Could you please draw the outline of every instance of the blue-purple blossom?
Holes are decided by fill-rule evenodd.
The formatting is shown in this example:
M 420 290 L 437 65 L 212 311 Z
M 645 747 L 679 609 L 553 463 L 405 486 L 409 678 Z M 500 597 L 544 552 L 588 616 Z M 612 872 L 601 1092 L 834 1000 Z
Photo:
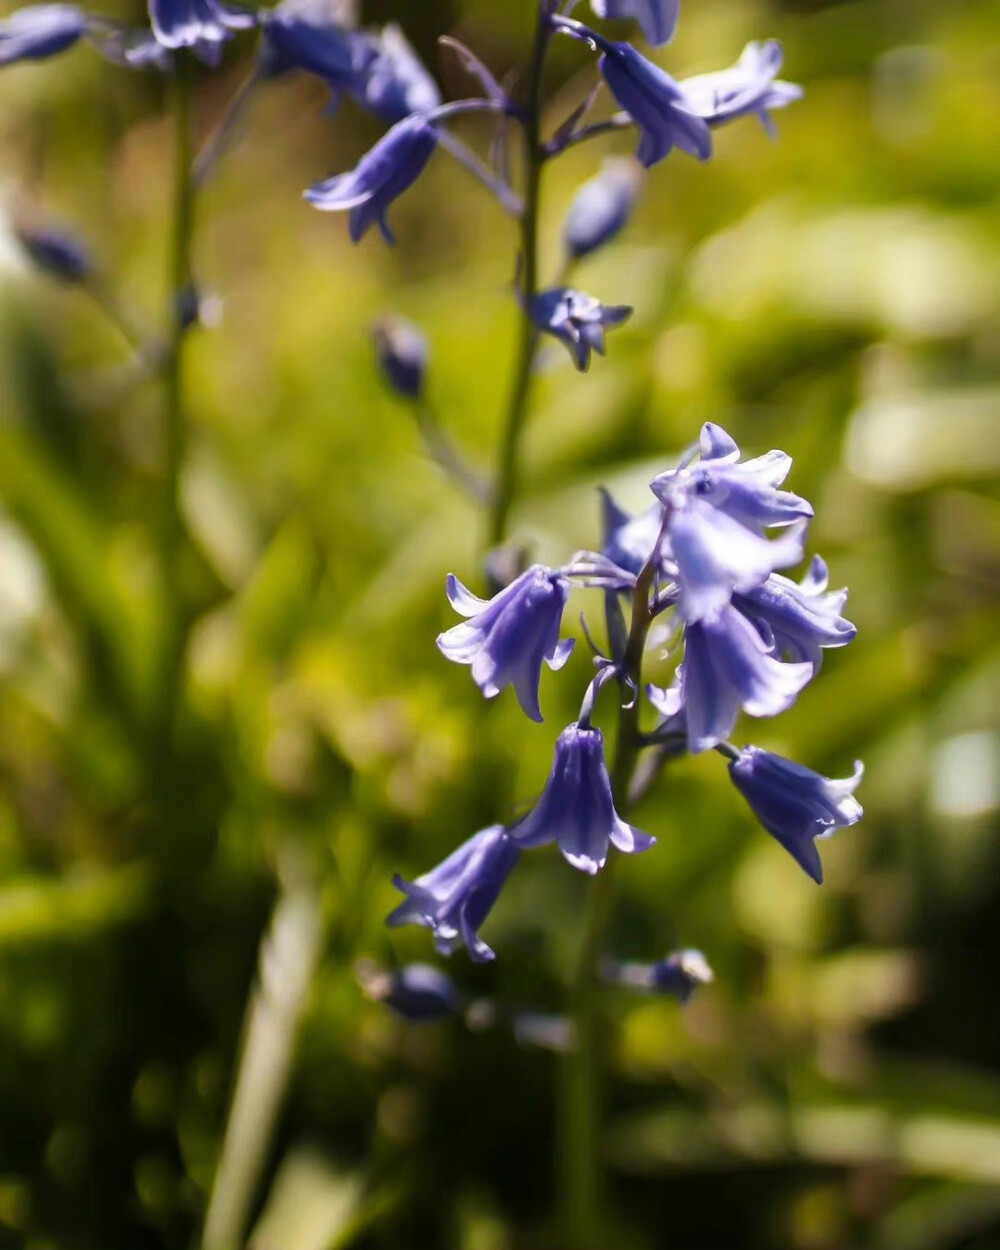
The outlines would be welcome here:
M 685 627 L 685 651 L 678 684 L 666 692 L 656 687 L 647 688 L 650 701 L 664 717 L 673 718 L 682 709 L 687 729 L 689 749 L 695 754 L 711 748 L 730 736 L 741 708 L 753 717 L 772 717 L 786 710 L 813 675 L 812 663 L 782 663 L 754 626 L 730 604 L 715 613 Z
M 658 503 L 654 503 L 646 512 L 633 516 L 624 511 L 616 502 L 607 490 L 601 487 L 603 534 L 602 554 L 619 567 L 633 574 L 638 574 L 648 558 L 660 533 L 665 509 Z
M 479 936 L 479 931 L 521 853 L 501 824 L 482 829 L 435 868 L 410 883 L 396 875 L 394 885 L 408 897 L 386 919 L 390 927 L 415 924 L 432 929 L 436 948 L 440 953 L 450 955 L 463 943 L 474 961 L 485 962 L 495 958 L 494 952 Z
M 219 0 L 149 0 L 149 15 L 153 31 L 158 42 L 167 48 L 195 47 L 206 44 L 218 44 L 227 39 L 233 30 L 248 29 L 256 23 L 255 15 L 246 11 L 230 9 Z
M 800 86 L 775 78 L 783 63 L 783 52 L 780 42 L 772 39 L 762 43 L 752 42 L 747 45 L 736 64 L 730 68 L 681 80 L 679 85 L 689 109 L 713 126 L 723 124 L 749 114 L 757 115 L 767 131 L 772 134 L 774 129 L 768 110 L 783 107 L 803 96 L 803 90 Z
M 436 128 L 420 115 L 413 115 L 394 125 L 359 162 L 353 170 L 316 184 L 304 193 L 306 200 L 322 211 L 349 211 L 349 236 L 356 243 L 372 225 L 377 225 L 388 243 L 396 241 L 385 219 L 391 203 L 415 182 L 434 153 L 438 138 Z
M 398 121 L 415 112 L 430 112 L 442 102 L 437 83 L 420 60 L 398 24 L 392 23 L 383 28 L 371 41 L 373 55 L 363 76 L 356 79 L 353 91 L 360 103 L 388 121 Z
M 643 165 L 649 167 L 665 158 L 675 146 L 704 161 L 712 154 L 712 139 L 707 123 L 692 112 L 678 83 L 663 70 L 640 54 L 628 44 L 602 41 L 603 52 L 599 65 L 607 85 L 620 105 L 632 118 L 642 132 L 636 155 Z
M 537 327 L 565 343 L 578 370 L 585 373 L 589 368 L 592 351 L 605 355 L 605 330 L 622 324 L 630 317 L 633 310 L 626 306 L 606 306 L 593 297 L 569 288 L 555 288 L 537 293 L 528 302 L 529 314 Z
M 420 329 L 410 321 L 398 316 L 386 316 L 375 325 L 373 333 L 379 369 L 390 388 L 403 399 L 415 402 L 421 399 L 429 350 L 427 341 Z
M 400 1016 L 411 1023 L 429 1023 L 460 1014 L 464 1007 L 464 999 L 450 978 L 434 966 L 417 962 L 394 970 L 379 968 L 365 962 L 357 970 L 358 978 L 366 995 L 390 1008 Z
M 26 60 L 42 60 L 62 52 L 74 44 L 87 32 L 88 22 L 86 15 L 75 5 L 56 3 L 30 6 L 16 11 L 0 23 L 0 67 Z
M 563 237 L 567 252 L 577 260 L 595 251 L 616 237 L 628 222 L 636 202 L 641 184 L 641 169 L 631 158 L 611 158 L 605 161 L 599 173 L 580 188 L 570 207 L 563 228 Z
M 822 664 L 822 649 L 841 647 L 851 642 L 856 635 L 856 626 L 841 615 L 849 593 L 844 589 L 827 593 L 828 576 L 825 561 L 816 556 L 803 580 L 798 584 L 779 574 L 771 574 L 764 582 L 751 590 L 733 595 L 733 604 L 754 622 L 765 640 L 773 640 L 776 652 L 792 660 L 810 662 L 816 672 Z
M 365 74 L 376 54 L 371 38 L 340 23 L 327 0 L 284 0 L 262 16 L 261 64 L 266 73 L 276 75 L 297 69 L 322 77 L 336 93 L 353 88 Z
M 397 24 L 391 24 L 377 32 L 353 30 L 338 22 L 325 0 L 283 0 L 263 21 L 262 67 L 272 77 L 296 68 L 317 75 L 326 81 L 336 97 L 346 91 L 363 107 L 390 122 L 398 122 L 414 112 L 428 112 L 442 102 L 438 87 Z
M 591 0 L 591 7 L 599 17 L 617 20 L 631 19 L 638 22 L 647 41 L 654 46 L 659 46 L 668 42 L 673 36 L 679 16 L 679 0 Z
M 72 284 L 83 284 L 92 277 L 95 271 L 93 259 L 89 251 L 81 241 L 64 229 L 25 222 L 15 224 L 14 231 L 18 240 L 33 263 L 38 269 L 60 281 Z
M 453 575 L 447 576 L 447 595 L 453 608 L 468 619 L 441 634 L 436 643 L 450 661 L 472 665 L 472 677 L 487 698 L 493 698 L 511 684 L 524 711 L 532 720 L 542 721 L 538 695 L 543 660 L 554 671 L 566 664 L 575 642 L 571 639 L 560 642 L 559 633 L 570 586 L 561 574 L 535 564 L 489 601 L 477 598 Z
M 863 775 L 863 765 L 859 760 L 851 777 L 838 780 L 827 778 L 797 763 L 762 749 L 748 745 L 729 766 L 732 780 L 764 827 L 779 841 L 813 880 L 822 884 L 823 870 L 815 839 L 828 836 L 838 829 L 851 826 L 862 818 L 863 809 L 853 795 Z
M 615 809 L 605 758 L 603 734 L 598 729 L 573 723 L 562 732 L 556 742 L 554 763 L 543 793 L 529 815 L 510 829 L 510 837 L 519 846 L 527 848 L 557 842 L 561 853 L 574 868 L 593 874 L 603 867 L 611 844 L 624 853 L 640 852 L 652 846 L 655 839 L 621 819 Z
M 624 962 L 609 959 L 603 962 L 600 969 L 602 978 L 608 982 L 638 993 L 671 995 L 684 1005 L 698 988 L 713 981 L 713 973 L 702 952 L 694 949 L 684 949 L 673 952 L 665 958 L 652 963 Z
M 678 571 L 681 616 L 691 624 L 727 605 L 735 591 L 748 591 L 765 580 L 774 570 L 798 563 L 803 558 L 806 521 L 814 514 L 811 505 L 799 496 L 778 489 L 791 468 L 791 458 L 778 450 L 740 464 L 738 445 L 719 427 L 707 422 L 702 431 L 700 462 L 662 473 L 650 483 L 653 493 L 670 511 L 670 550 Z M 763 536 L 766 528 L 789 527 L 773 542 Z
M 756 533 L 761 533 L 769 527 L 789 524 L 797 520 L 812 518 L 813 508 L 807 501 L 793 493 L 777 489 L 787 477 L 792 465 L 792 458 L 784 452 L 774 449 L 759 457 L 740 462 L 740 449 L 733 439 L 718 425 L 706 422 L 700 434 L 700 458 L 696 464 L 664 472 L 656 477 L 651 484 L 652 492 L 666 505 L 681 511 L 689 498 L 696 497 Z
M 804 553 L 805 524 L 795 525 L 771 542 L 735 521 L 725 513 L 694 497 L 672 515 L 669 527 L 670 551 L 677 567 L 680 590 L 679 611 L 687 623 L 699 621 L 724 608 L 736 590 L 748 590 L 759 584 L 777 568 L 800 563 Z

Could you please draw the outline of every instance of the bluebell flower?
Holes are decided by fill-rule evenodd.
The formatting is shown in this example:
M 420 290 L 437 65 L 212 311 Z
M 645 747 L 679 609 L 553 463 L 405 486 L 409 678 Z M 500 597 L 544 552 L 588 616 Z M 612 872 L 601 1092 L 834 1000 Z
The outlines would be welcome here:
M 669 527 L 670 551 L 677 568 L 680 589 L 679 610 L 686 622 L 695 623 L 717 612 L 731 600 L 734 591 L 749 590 L 763 581 L 776 569 L 799 563 L 804 555 L 805 523 L 791 527 L 775 540 L 768 540 L 736 522 L 725 513 L 694 497 L 671 516 Z
M 383 318 L 375 325 L 373 333 L 378 364 L 383 377 L 394 392 L 402 398 L 414 402 L 419 401 L 422 395 L 429 350 L 426 338 L 417 326 L 402 317 L 392 316 Z
M 602 503 L 603 539 L 602 554 L 619 567 L 633 574 L 638 574 L 648 558 L 659 535 L 663 523 L 664 510 L 661 504 L 655 503 L 646 512 L 633 516 L 621 509 L 608 491 L 600 487 Z
M 216 45 L 227 39 L 233 30 L 248 29 L 257 23 L 255 15 L 247 11 L 230 9 L 219 0 L 149 0 L 149 15 L 154 34 L 159 43 L 170 49 Z
M 665 958 L 652 963 L 622 962 L 608 959 L 601 964 L 600 973 L 605 981 L 639 993 L 671 995 L 684 1005 L 697 989 L 714 981 L 713 973 L 702 952 L 694 949 L 685 949 L 673 952 Z
M 495 825 L 481 830 L 435 868 L 410 883 L 396 875 L 394 885 L 408 897 L 386 919 L 390 927 L 415 924 L 431 928 L 438 951 L 449 956 L 463 943 L 474 961 L 485 962 L 494 959 L 494 952 L 479 936 L 478 932 L 519 858 L 519 849 L 508 836 L 503 826 Z
M 607 85 L 618 102 L 637 124 L 641 134 L 636 156 L 644 166 L 649 167 L 665 158 L 676 146 L 701 160 L 708 159 L 712 150 L 711 133 L 706 122 L 692 112 L 678 83 L 663 70 L 644 57 L 628 44 L 602 41 L 603 52 L 599 65 Z
M 838 780 L 827 778 L 801 765 L 765 750 L 748 745 L 729 766 L 732 780 L 764 827 L 779 841 L 813 880 L 822 884 L 823 870 L 815 839 L 828 836 L 838 829 L 851 826 L 862 818 L 863 809 L 853 795 L 863 775 L 863 764 L 857 761 L 852 777 Z
M 695 754 L 711 748 L 729 737 L 741 708 L 753 717 L 772 717 L 786 710 L 813 675 L 812 663 L 782 663 L 751 622 L 729 604 L 713 614 L 686 626 L 684 633 L 685 648 L 679 681 L 680 704 L 671 692 L 649 687 L 648 694 L 653 706 L 665 716 L 675 716 L 682 707 L 687 729 L 689 749 Z
M 563 855 L 574 868 L 593 874 L 603 867 L 611 844 L 624 853 L 640 852 L 654 845 L 655 839 L 621 819 L 615 809 L 605 758 L 603 735 L 600 730 L 573 723 L 562 732 L 556 742 L 554 763 L 544 790 L 533 810 L 510 830 L 510 838 L 520 847 L 537 847 L 556 841 Z
M 470 619 L 440 634 L 436 643 L 447 659 L 472 666 L 472 677 L 487 698 L 493 698 L 508 685 L 512 685 L 522 708 L 531 719 L 542 722 L 538 693 L 543 659 L 555 672 L 567 662 L 575 640 L 558 640 L 562 620 L 570 589 L 563 575 L 535 564 L 488 602 L 474 596 L 453 574 L 447 578 L 447 595 L 455 611 Z
M 659 46 L 668 42 L 673 36 L 679 16 L 679 0 L 591 0 L 591 7 L 599 17 L 616 20 L 631 19 L 638 22 L 647 41 L 654 46 Z
M 372 40 L 372 56 L 363 76 L 356 76 L 354 92 L 359 102 L 379 116 L 389 121 L 398 121 L 415 112 L 429 112 L 441 104 L 440 90 L 435 80 L 420 60 L 398 24 L 392 23 L 383 28 Z
M 362 961 L 357 968 L 358 979 L 367 996 L 386 1005 L 409 1022 L 418 1023 L 432 1022 L 460 1014 L 464 1008 L 464 999 L 450 978 L 432 965 L 415 963 L 393 970 L 380 968 L 367 961 Z
M 95 265 L 89 251 L 81 241 L 63 229 L 20 221 L 13 227 L 16 237 L 35 266 L 48 275 L 69 284 L 84 284 L 95 274 Z
M 708 422 L 702 431 L 700 462 L 662 473 L 650 483 L 653 493 L 670 511 L 669 539 L 681 589 L 680 614 L 692 624 L 728 604 L 734 591 L 746 591 L 762 583 L 773 571 L 799 562 L 803 557 L 806 522 L 814 514 L 811 505 L 799 496 L 777 489 L 787 476 L 792 459 L 779 450 L 741 463 L 739 447 L 720 427 Z M 763 536 L 766 528 L 789 527 L 773 542 Z
M 71 47 L 88 31 L 88 18 L 76 5 L 56 3 L 30 6 L 16 11 L 0 23 L 0 67 L 26 60 L 42 60 L 57 54 Z
M 775 78 L 783 63 L 783 52 L 780 42 L 772 39 L 763 43 L 751 42 L 745 48 L 736 65 L 724 70 L 700 75 L 680 81 L 679 85 L 689 108 L 712 126 L 723 124 L 749 114 L 756 115 L 769 133 L 773 133 L 773 124 L 768 110 L 783 107 L 803 96 L 803 90 L 800 86 Z
M 528 303 L 529 314 L 537 327 L 565 343 L 578 370 L 585 372 L 589 368 L 592 351 L 605 355 L 605 329 L 623 324 L 630 316 L 633 310 L 626 306 L 606 306 L 595 298 L 570 288 L 555 288 L 537 293 Z
M 419 115 L 413 115 L 394 125 L 359 162 L 353 170 L 316 184 L 304 193 L 306 200 L 322 211 L 349 211 L 349 236 L 356 243 L 373 224 L 378 226 L 388 243 L 396 241 L 386 221 L 386 213 L 392 202 L 416 181 L 435 151 L 438 137 L 434 126 Z
M 635 161 L 629 158 L 612 158 L 605 161 L 600 172 L 581 187 L 571 205 L 563 229 L 563 237 L 567 252 L 577 260 L 595 251 L 616 237 L 628 222 L 636 202 L 641 184 L 641 172 Z
M 847 599 L 847 589 L 827 593 L 828 576 L 825 563 L 818 555 L 813 560 L 809 571 L 799 584 L 779 574 L 772 574 L 758 586 L 733 596 L 733 605 L 751 619 L 766 640 L 773 640 L 777 652 L 792 660 L 809 662 L 817 672 L 822 662 L 822 649 L 845 646 L 856 637 L 856 627 L 841 614 Z
M 712 423 L 705 423 L 700 436 L 700 457 L 697 464 L 667 471 L 657 476 L 651 484 L 652 491 L 665 505 L 681 510 L 689 498 L 697 498 L 756 533 L 762 533 L 767 528 L 813 517 L 813 507 L 800 496 L 778 489 L 787 477 L 792 465 L 791 456 L 779 450 L 771 450 L 762 456 L 740 462 L 740 448 L 722 428 Z
M 337 21 L 325 0 L 285 0 L 263 18 L 263 45 L 260 63 L 272 77 L 296 68 L 324 78 L 336 96 L 346 91 L 363 107 L 390 122 L 400 121 L 414 112 L 428 112 L 442 103 L 439 89 L 396 23 L 375 32 L 353 30 Z
M 262 41 L 260 57 L 263 70 L 273 76 L 296 69 L 324 78 L 335 93 L 351 89 L 363 78 L 376 55 L 374 43 L 368 35 L 348 28 L 337 20 L 338 14 L 326 0 L 284 0 L 261 17 Z

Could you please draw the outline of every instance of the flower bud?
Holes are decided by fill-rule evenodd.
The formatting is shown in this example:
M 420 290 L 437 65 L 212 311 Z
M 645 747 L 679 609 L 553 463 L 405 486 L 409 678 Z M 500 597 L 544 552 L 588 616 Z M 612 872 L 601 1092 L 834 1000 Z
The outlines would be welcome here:
M 425 336 L 415 324 L 399 316 L 386 316 L 376 323 L 373 332 L 377 361 L 381 373 L 388 386 L 400 397 L 416 403 L 422 398 L 429 350 Z
M 60 281 L 71 284 L 84 284 L 94 275 L 94 264 L 86 247 L 77 239 L 65 230 L 55 227 L 49 227 L 34 223 L 20 222 L 13 227 L 15 234 L 31 261 L 37 269 Z
M 607 159 L 599 173 L 580 188 L 569 210 L 563 229 L 564 244 L 570 256 L 577 259 L 592 253 L 617 236 L 627 223 L 635 205 L 641 184 L 641 169 L 637 162 L 630 158 Z

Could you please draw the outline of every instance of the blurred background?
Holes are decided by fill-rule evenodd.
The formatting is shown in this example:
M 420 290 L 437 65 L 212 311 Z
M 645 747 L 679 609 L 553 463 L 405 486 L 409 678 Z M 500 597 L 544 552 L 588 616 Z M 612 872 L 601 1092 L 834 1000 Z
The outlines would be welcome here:
M 155 543 L 162 393 L 86 296 L 33 273 L 4 226 L 0 272 L 0 1246 L 151 1250 L 197 1245 L 238 1085 L 226 1165 L 233 1187 L 260 1170 L 249 1213 L 258 1250 L 406 1247 L 501 1250 L 552 1244 L 555 1058 L 496 1029 L 406 1025 L 359 990 L 356 961 L 439 961 L 424 930 L 385 931 L 395 870 L 410 879 L 541 788 L 557 731 L 574 716 L 590 668 L 585 646 L 541 691 L 546 724 L 528 726 L 509 693 L 485 707 L 466 670 L 443 662 L 433 639 L 453 619 L 441 591 L 447 571 L 479 585 L 484 521 L 423 453 L 412 415 L 378 383 L 370 326 L 387 311 L 418 321 L 433 344 L 428 388 L 440 420 L 485 470 L 495 452 L 514 348 L 514 225 L 443 152 L 392 213 L 400 245 L 349 244 L 345 221 L 303 204 L 304 186 L 353 164 L 380 131 L 349 102 L 330 119 L 321 82 L 297 75 L 262 90 L 199 209 L 197 278 L 223 301 L 221 321 L 192 335 L 182 583 L 192 620 L 178 757 L 168 764 L 140 732 L 157 634 Z M 637 312 L 585 378 L 555 348 L 536 390 L 514 530 L 544 562 L 599 543 L 598 484 L 644 509 L 647 483 L 713 419 L 753 454 L 778 446 L 795 456 L 791 487 L 817 504 L 810 548 L 825 555 L 860 633 L 781 719 L 742 725 L 736 734 L 839 777 L 863 756 L 865 821 L 823 845 L 827 884 L 818 889 L 752 819 L 715 756 L 674 764 L 634 817 L 660 844 L 619 871 L 612 946 L 621 957 L 655 959 L 679 944 L 703 949 L 717 976 L 685 1009 L 668 1000 L 617 998 L 604 1147 L 621 1248 L 983 1250 L 1000 1245 L 1000 860 L 1000 660 L 995 589 L 1000 563 L 1000 16 L 992 0 L 686 0 L 676 41 L 657 58 L 678 77 L 730 64 L 748 39 L 778 36 L 806 99 L 778 115 L 775 143 L 750 119 L 721 131 L 707 166 L 676 154 L 648 175 L 637 215 L 620 242 L 579 267 L 578 286 Z M 116 296 L 162 325 L 171 172 L 162 80 L 115 69 L 84 49 L 0 74 L 0 190 L 7 215 L 26 210 L 73 226 L 100 256 Z M 463 990 L 558 1011 L 587 882 L 546 851 L 515 873 L 484 931 L 499 960 L 477 968 L 460 952 L 446 966 Z M 450 97 L 469 89 L 436 37 L 457 34 L 501 76 L 524 62 L 534 13 L 530 0 L 383 0 L 364 20 L 400 20 Z M 584 144 L 548 170 L 544 199 L 544 274 L 558 272 L 560 224 L 575 188 L 630 137 Z M 245 38 L 197 80 L 196 124 L 206 135 L 251 64 Z M 552 49 L 552 125 L 591 84 L 587 51 L 563 39 Z

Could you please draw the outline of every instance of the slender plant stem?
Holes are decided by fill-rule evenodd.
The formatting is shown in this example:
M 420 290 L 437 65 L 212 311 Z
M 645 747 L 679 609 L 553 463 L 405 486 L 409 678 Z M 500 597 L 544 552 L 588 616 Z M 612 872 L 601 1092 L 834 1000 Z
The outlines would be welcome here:
M 437 422 L 433 409 L 423 400 L 417 403 L 416 412 L 417 424 L 428 455 L 450 478 L 480 504 L 487 505 L 491 499 L 491 484 L 467 464 L 462 454 Z
M 309 887 L 300 886 L 282 894 L 276 906 L 271 925 L 261 947 L 258 984 L 248 1003 L 242 1049 L 232 1099 L 203 1229 L 202 1250 L 239 1250 L 243 1245 L 291 1071 L 299 1021 L 320 953 L 322 922 L 318 898 Z
M 560 1088 L 559 1133 L 562 1238 L 565 1250 L 601 1250 L 609 1244 L 604 1223 L 600 1142 L 601 1076 L 603 1040 L 596 986 L 596 974 L 612 898 L 613 873 L 618 856 L 612 847 L 605 865 L 591 887 L 577 961 L 570 986 L 569 1009 L 574 1028 L 574 1046 L 565 1057 Z M 617 742 L 610 774 L 617 813 L 627 819 L 630 787 L 640 750 L 638 695 L 646 637 L 653 618 L 650 601 L 660 542 L 636 579 L 629 636 L 622 663 L 626 698 L 620 709 Z
M 218 123 L 204 144 L 191 169 L 191 180 L 195 187 L 201 187 L 216 169 L 222 157 L 233 142 L 257 89 L 263 80 L 263 72 L 257 63 L 231 97 Z
M 185 439 L 183 358 L 186 329 L 179 305 L 181 293 L 191 284 L 191 253 L 194 223 L 194 186 L 191 176 L 192 150 L 192 58 L 183 48 L 176 56 L 173 80 L 173 111 L 175 128 L 172 238 L 168 266 L 168 325 L 164 363 L 165 402 L 164 409 L 164 493 L 161 538 L 161 554 L 164 597 L 164 630 L 159 707 L 161 729 L 167 739 L 172 735 L 183 649 L 184 624 L 179 580 L 179 559 L 183 536 L 180 490 Z
M 524 208 L 521 218 L 520 317 L 519 336 L 514 376 L 502 439 L 495 491 L 489 522 L 489 543 L 495 547 L 506 539 L 510 512 L 518 487 L 520 441 L 528 410 L 533 367 L 538 341 L 538 332 L 530 316 L 529 308 L 538 284 L 538 225 L 541 179 L 545 156 L 541 135 L 541 95 L 545 57 L 551 35 L 549 23 L 540 4 L 529 73 L 527 99 L 522 117 L 525 145 L 525 166 Z

